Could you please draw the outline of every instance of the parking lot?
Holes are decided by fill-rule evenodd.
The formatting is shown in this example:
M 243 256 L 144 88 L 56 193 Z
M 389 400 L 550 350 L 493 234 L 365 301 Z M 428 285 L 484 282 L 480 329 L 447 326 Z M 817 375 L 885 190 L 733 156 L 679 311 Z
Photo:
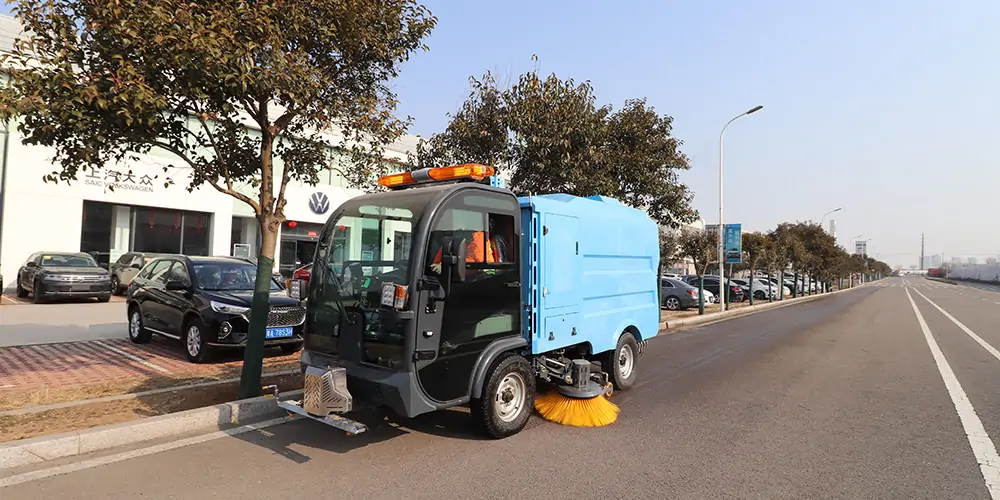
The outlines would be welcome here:
M 180 343 L 156 335 L 149 344 L 137 345 L 128 340 L 123 298 L 115 297 L 111 303 L 103 303 L 81 301 L 35 305 L 6 302 L 0 310 L 0 390 L 34 390 L 50 388 L 64 389 L 95 384 L 134 382 L 141 379 L 163 377 L 179 379 L 213 376 L 237 372 L 242 362 L 241 350 L 221 354 L 211 363 L 197 364 L 187 362 Z M 278 364 L 298 360 L 298 354 L 285 355 L 276 349 L 268 349 L 266 364 Z

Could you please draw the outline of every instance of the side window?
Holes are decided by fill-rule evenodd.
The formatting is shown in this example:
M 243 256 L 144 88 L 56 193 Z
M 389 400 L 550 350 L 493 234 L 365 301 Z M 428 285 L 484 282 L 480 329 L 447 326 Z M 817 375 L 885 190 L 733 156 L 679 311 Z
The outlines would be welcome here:
M 514 235 L 514 217 L 506 214 L 498 214 L 490 213 L 488 217 L 489 223 L 489 243 L 494 259 L 488 259 L 487 263 L 506 264 L 511 264 L 515 263 L 515 254 L 517 250 Z
M 669 288 L 673 288 L 674 286 L 670 281 L 666 280 L 661 280 L 661 287 Z
M 162 260 L 156 262 L 149 271 L 148 279 L 156 283 L 166 284 L 166 275 L 172 263 L 170 260 Z
M 126 266 L 130 265 L 133 259 L 134 255 L 135 254 L 127 253 L 121 256 L 116 262 L 118 264 Z
M 189 273 L 186 264 L 183 262 L 174 262 L 173 266 L 170 271 L 168 281 L 178 281 L 186 285 L 190 286 L 191 282 Z
M 30 262 L 37 262 L 38 258 L 40 257 L 40 253 L 35 253 L 28 257 L 28 258 L 25 263 Z
M 142 268 L 149 259 L 144 259 L 142 254 L 134 254 L 133 260 L 129 263 L 130 267 L 138 264 L 140 269 Z
M 483 244 L 486 228 L 486 216 L 485 212 L 456 208 L 447 208 L 436 221 L 429 238 L 428 266 L 436 274 L 435 265 L 441 264 L 443 244 L 445 237 L 464 238 L 467 242 L 467 264 L 482 263 L 486 260 L 486 250 Z

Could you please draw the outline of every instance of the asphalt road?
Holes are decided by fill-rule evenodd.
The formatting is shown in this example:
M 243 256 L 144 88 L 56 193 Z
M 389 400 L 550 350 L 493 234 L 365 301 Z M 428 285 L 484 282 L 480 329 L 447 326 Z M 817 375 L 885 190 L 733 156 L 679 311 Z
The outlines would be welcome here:
M 2 498 L 87 499 L 130 498 L 404 498 L 410 499 L 467 498 L 659 498 L 988 499 L 1000 476 L 992 437 L 1000 436 L 1000 361 L 983 346 L 1000 346 L 1000 294 L 931 282 L 920 278 L 891 278 L 859 290 L 668 335 L 651 342 L 641 365 L 641 384 L 613 397 L 624 408 L 618 422 L 610 427 L 583 429 L 564 427 L 535 418 L 524 432 L 503 441 L 482 441 L 468 435 L 465 413 L 447 412 L 410 421 L 383 424 L 351 438 L 314 422 L 300 421 L 160 452 L 70 472 L 64 464 L 0 491 Z M 975 334 L 970 335 L 929 302 L 942 308 Z
M 101 303 L 91 302 L 85 303 L 18 304 L 0 306 L 0 347 L 122 338 L 127 335 L 127 324 L 124 303 L 118 302 Z

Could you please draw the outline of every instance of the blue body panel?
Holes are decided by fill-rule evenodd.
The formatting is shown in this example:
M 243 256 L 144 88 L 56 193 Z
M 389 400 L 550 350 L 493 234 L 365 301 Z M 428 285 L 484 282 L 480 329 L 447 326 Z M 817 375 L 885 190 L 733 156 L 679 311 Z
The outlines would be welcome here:
M 522 290 L 525 307 L 522 325 L 534 355 L 588 342 L 594 354 L 615 349 L 620 334 L 627 329 L 634 329 L 640 341 L 657 335 L 660 319 L 658 299 L 659 232 L 657 224 L 643 212 L 623 205 L 616 200 L 603 197 L 582 198 L 563 194 L 519 197 L 522 221 Z

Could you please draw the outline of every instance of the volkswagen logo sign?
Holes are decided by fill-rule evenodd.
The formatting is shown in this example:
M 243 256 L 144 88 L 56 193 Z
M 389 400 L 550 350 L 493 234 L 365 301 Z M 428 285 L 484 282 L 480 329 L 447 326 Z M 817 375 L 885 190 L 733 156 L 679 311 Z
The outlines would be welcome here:
M 329 210 L 330 206 L 329 198 L 325 193 L 319 192 L 314 192 L 309 199 L 309 208 L 315 213 L 319 215 L 323 215 Z

